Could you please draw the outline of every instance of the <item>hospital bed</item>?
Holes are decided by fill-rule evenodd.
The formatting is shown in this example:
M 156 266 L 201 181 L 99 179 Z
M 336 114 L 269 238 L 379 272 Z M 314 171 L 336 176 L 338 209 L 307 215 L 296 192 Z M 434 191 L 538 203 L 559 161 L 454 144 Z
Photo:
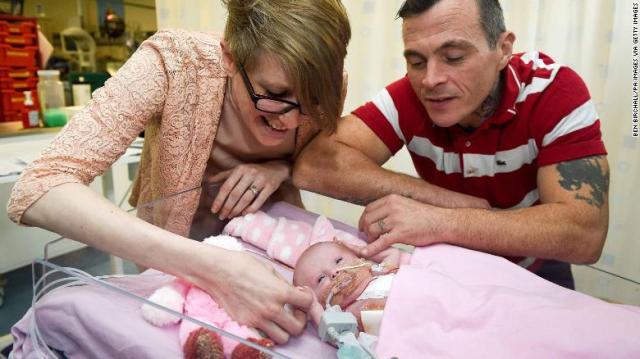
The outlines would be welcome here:
M 32 307 L 25 317 L 12 328 L 15 356 L 24 355 L 28 357 L 46 357 L 91 358 L 180 358 L 182 353 L 178 340 L 177 326 L 166 328 L 156 327 L 144 321 L 140 313 L 140 307 L 154 290 L 171 281 L 175 278 L 151 269 L 138 275 L 118 275 L 95 277 L 73 268 L 57 266 L 47 255 L 56 244 L 54 240 L 45 247 L 43 259 L 34 260 L 34 299 Z M 329 358 L 336 358 L 335 348 L 319 340 L 314 328 L 308 326 L 302 335 L 291 339 L 288 344 L 270 350 L 239 338 L 237 340 L 279 358 L 295 358 L 306 357 Z M 266 205 L 263 210 L 275 217 L 283 216 L 288 218 L 312 222 L 318 216 L 281 202 Z M 293 273 L 291 268 L 267 258 L 263 251 L 246 244 L 248 251 L 259 259 L 268 263 L 287 279 L 291 280 Z M 172 208 L 168 204 L 182 196 L 188 196 L 197 188 L 173 196 L 146 204 L 130 211 L 133 216 L 137 210 L 151 210 L 161 208 Z M 233 337 L 233 335 L 177 313 L 171 313 L 185 320 L 191 320 L 224 336 Z M 354 231 L 351 227 L 336 221 L 332 221 L 337 228 Z
M 173 277 L 151 270 L 138 275 L 124 275 L 95 277 L 73 268 L 57 266 L 47 255 L 48 247 L 43 259 L 34 261 L 34 299 L 32 307 L 25 317 L 12 328 L 15 357 L 118 358 L 181 358 L 182 354 L 178 339 L 177 326 L 161 328 L 147 323 L 140 314 L 140 307 L 154 290 L 171 281 Z M 174 312 L 170 314 L 192 321 L 222 335 L 256 348 L 276 358 L 336 358 L 335 348 L 319 340 L 315 328 L 309 324 L 301 336 L 291 339 L 288 344 L 269 349 L 243 340 L 221 330 L 184 316 L 180 313 Z M 274 217 L 283 217 L 312 223 L 318 215 L 296 208 L 284 202 L 266 205 L 262 210 Z M 290 268 L 266 258 L 263 252 L 254 248 L 247 248 L 259 259 L 269 263 L 286 278 L 291 279 L 292 273 Z M 628 279 L 603 274 L 607 280 L 623 281 L 640 293 L 640 285 Z M 336 228 L 359 235 L 355 229 L 337 221 L 331 221 Z M 147 203 L 144 208 L 167 205 L 167 200 L 175 200 L 175 197 Z M 615 300 L 615 293 L 610 293 L 609 298 Z M 176 196 L 192 194 L 187 191 Z

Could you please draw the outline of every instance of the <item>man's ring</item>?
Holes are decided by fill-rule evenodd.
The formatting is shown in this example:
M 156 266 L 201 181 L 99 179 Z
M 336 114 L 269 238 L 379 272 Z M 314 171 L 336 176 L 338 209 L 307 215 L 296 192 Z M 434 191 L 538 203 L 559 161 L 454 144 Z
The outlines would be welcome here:
M 253 184 L 249 186 L 249 190 L 252 192 L 255 197 L 259 192 L 258 188 Z
M 386 233 L 385 228 L 385 223 L 383 219 L 380 219 L 377 223 L 380 229 L 381 233 Z

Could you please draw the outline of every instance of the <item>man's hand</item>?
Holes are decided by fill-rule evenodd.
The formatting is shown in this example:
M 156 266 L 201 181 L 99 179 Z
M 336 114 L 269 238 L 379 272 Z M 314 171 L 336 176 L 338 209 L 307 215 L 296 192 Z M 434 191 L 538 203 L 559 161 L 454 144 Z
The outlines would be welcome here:
M 448 219 L 444 216 L 445 210 L 398 195 L 389 195 L 371 203 L 366 207 L 360 219 L 359 226 L 360 231 L 364 232 L 371 243 L 360 250 L 359 254 L 366 257 L 371 257 L 390 247 L 393 243 L 403 243 L 418 246 L 425 246 L 439 242 L 439 236 L 441 224 Z

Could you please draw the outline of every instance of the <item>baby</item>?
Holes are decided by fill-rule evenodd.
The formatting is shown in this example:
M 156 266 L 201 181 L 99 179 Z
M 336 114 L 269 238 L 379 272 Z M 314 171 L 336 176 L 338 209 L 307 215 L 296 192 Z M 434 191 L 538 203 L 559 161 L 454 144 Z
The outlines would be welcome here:
M 391 248 L 384 252 L 382 257 L 376 257 L 380 264 L 357 257 L 350 249 L 338 242 L 320 242 L 313 245 L 303 252 L 297 262 L 293 278 L 294 286 L 308 286 L 315 294 L 315 300 L 309 315 L 318 326 L 324 308 L 338 305 L 344 311 L 351 312 L 358 321 L 359 330 L 377 336 L 387 297 L 391 288 L 392 281 L 399 266 L 404 260 L 399 249 Z
M 335 228 L 327 218 L 319 216 L 313 224 L 284 218 L 274 218 L 260 211 L 253 214 L 234 218 L 225 228 L 225 233 L 238 237 L 251 244 L 264 250 L 268 256 L 294 268 L 294 285 L 310 287 L 316 293 L 316 300 L 310 314 L 313 321 L 318 324 L 325 306 L 339 305 L 344 310 L 352 312 L 358 320 L 359 330 L 376 335 L 393 276 L 402 260 L 408 259 L 409 254 L 402 254 L 397 248 L 391 248 L 372 259 L 385 265 L 380 265 L 357 257 L 347 246 L 362 246 L 366 243 L 352 234 Z

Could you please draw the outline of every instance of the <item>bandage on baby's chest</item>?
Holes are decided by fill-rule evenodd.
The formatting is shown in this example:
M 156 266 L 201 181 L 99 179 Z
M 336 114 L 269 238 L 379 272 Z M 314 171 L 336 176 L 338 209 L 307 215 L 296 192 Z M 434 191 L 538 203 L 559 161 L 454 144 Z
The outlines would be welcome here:
M 378 336 L 381 323 L 383 316 L 383 310 L 362 310 L 360 313 L 360 317 L 363 327 L 364 331 L 369 334 Z
M 367 287 L 359 297 L 357 300 L 372 299 L 380 299 L 387 298 L 390 291 L 392 282 L 396 274 L 392 273 L 385 275 L 376 277 Z M 377 310 L 360 310 L 360 317 L 364 331 L 369 334 L 378 336 L 383 314 L 382 308 Z
M 386 275 L 375 277 L 369 284 L 357 299 L 357 300 L 372 299 L 379 299 L 388 297 L 395 274 L 391 273 Z

